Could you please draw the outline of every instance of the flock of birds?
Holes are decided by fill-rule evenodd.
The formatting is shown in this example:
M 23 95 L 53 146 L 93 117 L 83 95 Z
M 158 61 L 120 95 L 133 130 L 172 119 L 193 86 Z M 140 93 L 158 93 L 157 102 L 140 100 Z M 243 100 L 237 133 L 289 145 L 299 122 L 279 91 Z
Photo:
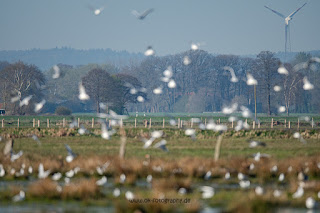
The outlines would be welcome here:
M 96 114 L 100 118 L 101 128 L 101 138 L 108 140 L 117 132 L 112 126 L 122 126 L 122 120 L 127 118 L 127 116 L 117 114 L 110 109 L 109 112 Z M 235 129 L 237 131 L 250 128 L 248 124 L 242 120 L 232 115 L 240 110 L 243 118 L 254 118 L 252 114 L 248 108 L 235 103 L 230 106 L 223 107 L 222 113 L 229 115 L 229 121 L 237 122 Z M 64 183 L 69 184 L 71 178 L 75 176 L 81 169 L 79 166 L 72 169 L 64 174 L 57 172 L 52 174 L 50 170 L 45 170 L 41 162 L 38 168 L 38 178 L 42 179 L 51 177 L 52 180 L 57 181 L 64 177 Z M 151 132 L 150 138 L 141 138 L 143 144 L 142 148 L 146 149 L 152 147 L 160 149 L 166 152 L 170 152 L 166 146 L 167 141 L 162 139 L 163 131 L 156 131 Z M 205 124 L 198 118 L 192 118 L 193 123 L 198 124 L 198 128 L 202 130 L 210 130 L 218 132 L 227 131 L 228 127 L 222 124 L 217 124 L 212 120 Z M 175 89 L 177 85 L 173 77 L 174 75 L 171 65 L 163 71 L 163 75 L 160 79 L 170 89 Z M 6 143 L 3 152 L 4 155 L 10 155 L 11 162 L 17 161 L 23 154 L 23 150 L 15 153 L 13 149 L 14 141 L 10 138 Z M 304 63 L 300 63 L 294 67 L 294 71 L 298 71 L 302 69 L 315 69 L 315 63 L 320 63 L 320 58 L 314 57 Z M 104 186 L 107 182 L 107 178 L 104 174 L 110 164 L 109 161 L 95 169 L 102 178 L 96 181 L 97 186 Z M 126 82 L 126 86 L 129 88 L 130 94 L 135 95 L 138 102 L 144 102 L 145 98 L 138 93 L 140 92 L 145 93 L 147 88 L 136 88 L 132 85 Z M 303 196 L 304 192 L 304 180 L 307 178 L 305 173 L 300 172 L 297 178 L 301 181 L 297 190 L 292 196 L 294 198 L 299 198 Z M 10 100 L 13 103 L 19 101 L 19 106 L 22 107 L 28 105 L 33 97 L 32 95 L 27 96 L 22 99 L 20 92 Z M 27 170 L 24 163 L 19 170 L 11 169 L 9 173 L 17 177 L 24 175 L 27 171 L 31 176 L 33 169 L 30 165 Z M 249 188 L 251 183 L 248 176 L 239 172 L 237 176 L 240 188 Z M 215 193 L 214 187 L 208 186 L 201 186 L 200 190 L 204 199 L 208 199 L 213 197 Z M 82 102 L 91 99 L 81 81 L 79 84 L 79 98 Z M 67 163 L 71 162 L 78 156 L 72 150 L 70 146 L 65 144 L 67 155 L 65 159 Z M 141 13 L 135 10 L 131 12 L 137 19 L 143 20 L 155 9 L 149 9 Z M 231 73 L 231 82 L 236 83 L 239 81 L 232 67 L 226 66 L 222 68 Z M 258 81 L 248 72 L 246 82 L 248 86 L 258 85 Z M 307 77 L 302 78 L 304 90 L 310 90 L 314 89 L 314 85 L 310 83 Z M 195 128 L 186 128 L 185 135 L 189 136 L 195 141 L 197 137 Z M 312 197 L 307 197 L 306 202 L 306 208 L 315 208 L 318 204 Z M 11 199 L 15 202 L 24 200 L 26 195 L 25 191 L 21 191 Z M 263 158 L 269 158 L 270 155 L 258 152 L 252 156 L 254 160 L 258 162 Z M 59 66 L 55 65 L 53 69 L 52 79 L 57 79 L 61 77 Z M 47 101 L 43 99 L 40 103 L 35 103 L 34 112 L 39 113 Z M 265 148 L 265 143 L 257 141 L 249 141 L 249 148 L 260 146 Z M 103 12 L 104 7 L 96 8 L 89 6 L 89 9 L 97 16 Z M 282 63 L 278 69 L 278 73 L 282 75 L 289 75 L 288 71 Z M 151 56 L 155 55 L 155 51 L 150 45 L 145 52 L 145 56 Z M 158 95 L 162 94 L 163 90 L 163 86 L 161 85 L 153 89 L 153 94 Z M 254 191 L 258 195 L 263 195 L 265 191 L 262 186 L 257 186 Z M 188 56 L 183 56 L 183 64 L 187 66 L 193 63 Z M 82 124 L 78 130 L 80 135 L 90 133 Z M 197 51 L 201 44 L 199 43 L 191 43 L 191 51 Z M 293 136 L 302 142 L 306 143 L 299 132 L 295 132 Z M 127 191 L 124 196 L 129 200 L 134 198 L 134 194 L 130 191 Z M 0 166 L 0 177 L 5 177 L 6 171 L 1 163 Z M 281 197 L 282 191 L 277 189 L 273 193 L 273 197 Z M 205 180 L 209 180 L 213 174 L 209 170 L 204 177 Z M 120 189 L 116 188 L 113 192 L 114 197 L 120 196 Z M 121 183 L 125 182 L 126 178 L 126 174 L 121 174 L 119 178 Z M 277 85 L 273 88 L 276 93 L 282 90 L 281 85 Z M 74 128 L 78 126 L 77 121 L 75 120 L 70 124 L 70 128 Z M 281 173 L 278 179 L 281 183 L 285 178 L 285 173 Z M 175 119 L 171 117 L 170 124 L 174 126 L 178 124 Z M 180 188 L 178 192 L 181 194 L 187 193 L 186 188 Z M 41 142 L 36 135 L 31 136 L 41 146 Z M 231 174 L 228 171 L 225 176 L 226 181 L 231 178 Z M 271 172 L 277 172 L 278 169 L 276 165 L 271 168 Z M 278 110 L 281 112 L 285 112 L 285 106 L 280 106 Z M 147 182 L 152 182 L 152 175 L 147 175 Z M 249 169 L 253 170 L 256 166 L 252 163 Z M 100 107 L 106 110 L 106 105 L 102 103 Z M 62 189 L 59 184 L 56 190 L 61 191 Z M 110 119 L 110 123 L 105 122 L 106 118 Z M 161 168 L 155 167 L 154 170 L 161 170 Z M 317 196 L 320 198 L 320 191 Z M 310 121 L 307 117 L 304 119 Z M 291 171 L 289 166 L 288 171 Z M 320 164 L 318 166 L 320 170 Z

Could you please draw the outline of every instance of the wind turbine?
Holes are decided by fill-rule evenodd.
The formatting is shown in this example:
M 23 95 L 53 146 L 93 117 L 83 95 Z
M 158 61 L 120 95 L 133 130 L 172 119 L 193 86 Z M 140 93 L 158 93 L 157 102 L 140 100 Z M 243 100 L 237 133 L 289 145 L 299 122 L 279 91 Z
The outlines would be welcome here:
M 287 46 L 288 42 L 288 38 L 289 38 L 289 42 L 290 50 L 291 52 L 290 37 L 290 22 L 295 14 L 307 4 L 306 2 L 305 4 L 304 4 L 299 8 L 293 12 L 288 16 L 286 17 L 282 14 L 266 6 L 265 7 L 285 20 L 285 57 L 286 59 L 287 50 L 288 50 Z

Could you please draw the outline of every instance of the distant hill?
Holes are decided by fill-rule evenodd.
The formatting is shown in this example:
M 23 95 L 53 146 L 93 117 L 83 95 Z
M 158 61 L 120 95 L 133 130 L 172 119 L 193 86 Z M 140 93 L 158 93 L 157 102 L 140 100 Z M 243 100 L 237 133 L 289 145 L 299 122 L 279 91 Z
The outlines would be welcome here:
M 0 61 L 7 61 L 11 63 L 19 60 L 30 64 L 34 64 L 44 71 L 50 69 L 53 65 L 58 64 L 65 64 L 74 66 L 90 64 L 90 63 L 99 64 L 112 64 L 117 67 L 128 65 L 132 63 L 139 63 L 145 58 L 144 54 L 140 53 L 130 53 L 126 51 L 117 51 L 110 49 L 95 49 L 83 50 L 68 48 L 63 47 L 63 48 L 42 49 L 20 50 L 17 51 L 13 50 L 6 51 L 4 50 L 0 51 Z M 287 61 L 292 61 L 298 52 L 287 53 Z M 320 50 L 315 50 L 313 51 L 305 51 L 315 56 L 320 56 Z M 284 52 L 278 52 L 274 55 L 284 61 Z M 239 55 L 242 57 L 247 57 L 256 58 L 256 55 L 253 54 L 249 55 Z M 217 53 L 212 55 L 218 55 Z
M 54 65 L 59 63 L 64 64 L 75 66 L 80 65 L 85 65 L 91 63 L 104 64 L 109 63 L 119 67 L 120 66 L 128 65 L 131 63 L 138 63 L 142 61 L 145 56 L 141 53 L 130 53 L 126 51 L 115 51 L 111 49 L 97 49 L 81 50 L 70 48 L 55 48 L 51 49 L 42 49 L 20 50 L 0 51 L 0 61 L 7 61 L 11 63 L 19 60 L 30 64 L 34 64 L 44 71 L 50 69 Z

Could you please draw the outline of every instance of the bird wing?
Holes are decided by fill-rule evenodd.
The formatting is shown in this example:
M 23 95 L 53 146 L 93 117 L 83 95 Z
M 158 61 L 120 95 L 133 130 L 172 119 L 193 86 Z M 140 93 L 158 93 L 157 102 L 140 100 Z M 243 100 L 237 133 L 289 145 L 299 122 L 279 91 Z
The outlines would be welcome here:
M 292 18 L 298 11 L 304 7 L 307 3 L 304 4 L 299 8 L 288 16 L 288 17 Z
M 75 156 L 75 155 L 70 147 L 70 145 L 69 147 L 66 143 L 65 145 L 66 149 L 67 150 L 69 155 Z
M 141 14 L 141 17 L 145 17 L 149 14 L 155 10 L 152 8 L 150 9 L 149 9 L 145 11 Z
M 140 15 L 140 13 L 135 10 L 131 10 L 133 11 L 131 12 L 134 16 L 139 17 Z M 129 87 L 131 87 L 130 85 Z M 127 85 L 127 87 L 128 87 L 128 86 Z
M 284 15 L 266 6 L 264 7 L 270 10 L 279 16 L 283 18 L 286 18 Z

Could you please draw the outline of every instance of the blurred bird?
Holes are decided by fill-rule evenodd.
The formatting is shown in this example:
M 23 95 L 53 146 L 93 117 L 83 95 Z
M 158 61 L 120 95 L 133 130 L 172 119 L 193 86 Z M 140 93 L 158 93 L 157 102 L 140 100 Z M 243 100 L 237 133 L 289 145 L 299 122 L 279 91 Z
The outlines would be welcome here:
M 96 170 L 99 175 L 103 175 L 108 167 L 109 167 L 110 163 L 108 160 L 106 163 L 105 163 L 100 167 L 101 166 L 96 167 Z
M 229 180 L 231 176 L 230 173 L 231 172 L 228 172 L 226 173 L 224 178 L 227 180 Z
M 101 186 L 105 184 L 106 182 L 107 184 L 107 178 L 108 177 L 104 176 L 102 178 L 96 181 L 96 185 Z
M 196 140 L 195 130 L 193 129 L 186 129 L 185 132 L 186 135 L 191 137 L 193 139 L 191 140 Z
M 314 198 L 310 197 L 307 198 L 305 203 L 307 208 L 309 209 L 313 209 L 316 208 L 317 204 L 317 203 Z
M 146 16 L 147 16 L 152 12 L 155 10 L 151 8 L 149 9 L 148 9 L 141 13 L 135 10 L 132 10 L 132 14 L 135 16 L 136 16 L 137 19 L 142 20 L 146 18 Z
M 73 161 L 73 160 L 77 155 L 73 153 L 72 149 L 66 144 L 65 143 L 65 147 L 68 153 L 68 155 L 66 157 L 66 161 L 69 163 Z
M 173 75 L 172 66 L 168 66 L 167 68 L 163 73 L 164 76 L 170 79 Z
M 257 81 L 251 74 L 247 73 L 247 85 L 251 86 L 252 85 L 256 85 L 259 83 Z
M 258 141 L 252 141 L 254 140 L 250 141 L 249 142 L 249 147 L 252 148 L 260 146 L 265 147 L 266 145 L 266 143 Z
M 282 195 L 282 191 L 278 190 L 274 190 L 273 192 L 273 196 L 276 197 L 280 197 Z
M 152 179 L 153 179 L 152 175 L 148 175 L 146 179 L 147 182 L 150 183 L 151 183 Z
M 113 192 L 113 196 L 116 197 L 120 196 L 120 189 L 119 188 L 115 188 Z
M 124 183 L 126 179 L 126 175 L 125 174 L 121 174 L 120 177 L 120 183 Z
M 2 164 L 0 164 L 0 177 L 4 177 L 5 173 L 5 171 Z
M 50 170 L 44 171 L 44 167 L 42 163 L 39 164 L 38 173 L 38 177 L 39 179 L 43 179 L 47 178 L 50 173 Z
M 307 77 L 304 77 L 303 80 L 303 85 L 304 83 L 303 88 L 305 90 L 312 90 L 314 87 L 314 85 L 310 83 Z
M 264 194 L 264 190 L 261 186 L 257 186 L 255 189 L 255 193 L 258 195 L 260 195 Z
M 285 112 L 286 110 L 285 106 L 281 106 L 278 108 L 278 112 L 281 113 Z
M 281 182 L 284 181 L 285 176 L 282 172 L 279 176 L 278 180 Z
M 243 188 L 249 188 L 250 184 L 250 181 L 248 180 L 241 180 L 239 183 L 240 187 Z
M 125 194 L 125 196 L 127 200 L 131 200 L 134 199 L 134 195 L 131 191 L 127 191 Z
M 304 190 L 302 186 L 299 186 L 297 190 L 292 196 L 294 198 L 299 198 L 303 196 L 304 192 Z
M 148 46 L 147 49 L 144 54 L 146 56 L 151 56 L 155 54 L 155 52 L 152 48 L 152 46 Z
M 12 152 L 13 147 L 14 143 L 14 140 L 13 139 L 9 139 L 5 144 L 3 151 L 3 154 L 6 155 L 7 155 Z
M 137 101 L 141 103 L 145 101 L 144 97 L 140 96 L 138 96 L 137 99 Z
M 156 88 L 153 90 L 153 93 L 157 95 L 162 94 L 163 90 L 162 92 L 162 87 L 161 86 Z
M 13 162 L 18 159 L 23 155 L 23 151 L 19 151 L 18 153 L 13 153 L 13 150 L 11 153 L 11 159 L 10 157 L 11 162 Z
M 279 68 L 277 70 L 279 74 L 287 75 L 290 73 L 288 71 L 282 63 L 280 63 Z
M 172 78 L 168 83 L 168 87 L 172 89 L 175 88 L 176 88 L 176 83 Z
M 13 202 L 19 202 L 24 200 L 25 198 L 25 192 L 21 190 L 19 193 L 20 194 L 15 195 L 12 199 Z
M 25 105 L 27 106 L 29 104 L 30 100 L 32 97 L 32 95 L 30 95 L 26 97 L 21 101 L 20 102 L 19 106 L 21 107 Z
M 55 79 L 59 78 L 60 76 L 60 68 L 56 65 L 54 65 L 53 68 L 54 74 L 53 72 L 52 78 Z
M 38 143 L 38 145 L 41 145 L 41 142 L 37 136 L 38 135 L 33 134 L 32 137 L 32 139 Z
M 83 85 L 82 86 L 82 82 L 80 82 L 79 85 L 79 94 L 78 98 L 83 101 L 91 99 L 90 98 L 88 94 L 87 94 Z
M 210 186 L 203 186 L 201 187 L 200 188 L 200 189 L 202 193 L 202 198 L 205 199 L 209 199 L 213 197 L 215 193 L 214 188 Z
M 231 76 L 231 77 L 230 81 L 234 83 L 238 82 L 238 78 L 237 78 L 233 69 L 234 68 L 228 67 L 230 66 L 226 66 L 224 67 L 223 68 L 223 69 L 230 72 Z
M 55 173 L 52 175 L 52 180 L 56 181 L 60 180 L 60 179 L 62 176 L 63 175 L 59 172 Z
M 95 8 L 90 5 L 88 7 L 94 14 L 95 15 L 97 16 L 101 14 L 101 13 L 104 9 L 104 7 L 96 8 Z
M 34 112 L 37 113 L 41 110 L 46 102 L 46 100 L 42 100 L 41 102 L 37 103 L 35 103 L 35 107 Z
M 262 154 L 259 152 L 255 154 L 253 154 L 253 156 L 255 161 L 260 161 L 261 158 L 270 158 L 270 155 L 266 154 Z
M 183 60 L 183 64 L 186 66 L 187 66 L 191 63 L 191 59 L 187 56 L 184 56 Z
M 205 180 L 209 180 L 210 179 L 212 174 L 211 171 L 209 171 L 205 174 L 204 178 Z
M 277 92 L 281 91 L 281 87 L 277 85 L 275 86 L 273 87 L 275 88 L 273 88 L 275 92 Z
M 159 148 L 166 152 L 168 152 L 168 150 L 166 146 L 167 143 L 166 140 L 161 140 L 161 141 L 155 144 L 154 146 L 155 148 Z

